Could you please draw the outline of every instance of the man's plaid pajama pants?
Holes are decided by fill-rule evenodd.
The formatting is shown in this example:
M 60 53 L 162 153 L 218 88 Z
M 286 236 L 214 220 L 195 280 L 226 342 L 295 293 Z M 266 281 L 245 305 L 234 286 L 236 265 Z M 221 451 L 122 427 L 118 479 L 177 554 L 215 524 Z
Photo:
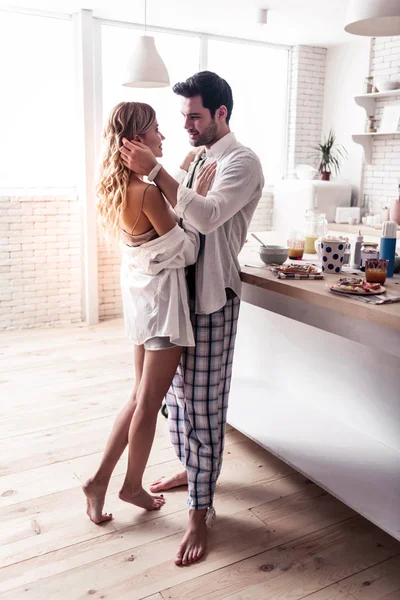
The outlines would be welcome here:
M 171 439 L 177 454 L 187 471 L 188 477 L 189 507 L 193 509 L 204 509 L 212 506 L 216 483 L 221 470 L 227 410 L 231 379 L 233 356 L 240 302 L 239 298 L 235 296 L 227 301 L 224 307 L 218 311 L 209 315 L 198 315 L 191 313 L 196 346 L 184 349 L 181 360 L 166 399 Z

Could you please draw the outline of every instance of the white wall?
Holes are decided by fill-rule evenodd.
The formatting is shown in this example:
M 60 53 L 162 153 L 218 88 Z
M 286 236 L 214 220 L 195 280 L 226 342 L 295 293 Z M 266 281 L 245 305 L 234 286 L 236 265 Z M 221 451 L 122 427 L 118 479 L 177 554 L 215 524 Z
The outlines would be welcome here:
M 295 46 L 292 51 L 292 59 L 290 81 L 289 129 L 288 142 L 288 167 L 289 175 L 296 165 L 304 163 L 313 165 L 314 146 L 320 141 L 323 117 L 326 48 L 303 46 Z
M 348 159 L 344 161 L 339 177 L 350 181 L 353 188 L 353 202 L 358 200 L 363 168 L 363 151 L 360 145 L 354 143 L 351 138 L 351 134 L 364 131 L 366 118 L 365 111 L 355 103 L 353 96 L 364 93 L 364 79 L 369 75 L 370 47 L 370 39 L 359 37 L 353 42 L 328 48 L 326 60 L 325 85 L 323 120 L 323 135 L 327 134 L 332 127 L 337 137 L 337 141 L 345 147 L 348 153 Z
M 383 207 L 390 206 L 393 199 L 398 197 L 398 185 L 400 178 L 400 137 L 391 135 L 373 138 L 372 151 L 372 163 L 365 166 L 364 189 L 369 213 L 379 213 Z M 400 36 L 393 37 L 375 38 L 372 45 L 372 55 L 370 75 L 378 79 L 400 79 Z M 376 103 L 376 109 L 377 125 L 379 130 L 381 117 L 385 106 L 400 104 L 400 92 L 395 97 L 379 99 Z

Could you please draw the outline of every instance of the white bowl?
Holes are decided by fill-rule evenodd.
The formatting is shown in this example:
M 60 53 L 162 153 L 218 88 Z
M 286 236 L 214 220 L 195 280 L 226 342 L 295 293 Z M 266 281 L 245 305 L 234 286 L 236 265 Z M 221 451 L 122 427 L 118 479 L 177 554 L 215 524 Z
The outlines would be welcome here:
M 303 180 L 313 180 L 318 171 L 313 167 L 311 165 L 301 164 L 296 167 L 295 172 L 298 179 Z
M 280 265 L 284 263 L 288 257 L 288 248 L 281 246 L 273 246 L 271 245 L 266 247 L 262 246 L 259 247 L 259 254 L 261 259 L 264 263 L 268 265 L 272 264 L 276 264 Z
M 288 253 L 288 248 L 287 246 L 275 245 L 271 245 L 265 244 L 264 246 L 260 246 L 259 248 L 260 252 L 267 254 L 270 253 L 276 253 L 283 254 Z
M 400 80 L 377 80 L 376 82 L 376 86 L 380 92 L 390 91 L 395 90 L 399 90 L 400 92 Z

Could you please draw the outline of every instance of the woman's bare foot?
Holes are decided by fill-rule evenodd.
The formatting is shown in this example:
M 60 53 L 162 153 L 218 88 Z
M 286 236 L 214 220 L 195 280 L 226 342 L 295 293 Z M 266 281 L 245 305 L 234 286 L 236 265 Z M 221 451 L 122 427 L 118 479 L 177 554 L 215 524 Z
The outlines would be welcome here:
M 207 528 L 206 519 L 207 509 L 203 510 L 189 510 L 189 523 L 185 534 L 179 547 L 177 555 L 176 554 L 175 565 L 184 566 L 192 564 L 200 559 L 205 553 L 207 541 Z
M 87 514 L 92 521 L 96 524 L 98 524 L 112 520 L 112 514 L 103 513 L 103 510 L 107 486 L 99 484 L 98 485 L 92 477 L 82 487 L 83 491 L 86 497 L 87 507 Z
M 133 491 L 123 487 L 119 493 L 119 498 L 124 501 L 145 509 L 149 511 L 158 510 L 165 504 L 165 500 L 163 496 L 152 496 L 146 492 L 143 488 Z
M 160 478 L 154 482 L 150 485 L 150 492 L 156 493 L 178 487 L 183 486 L 188 484 L 187 474 L 186 470 L 181 472 L 168 477 L 169 476 L 164 476 Z

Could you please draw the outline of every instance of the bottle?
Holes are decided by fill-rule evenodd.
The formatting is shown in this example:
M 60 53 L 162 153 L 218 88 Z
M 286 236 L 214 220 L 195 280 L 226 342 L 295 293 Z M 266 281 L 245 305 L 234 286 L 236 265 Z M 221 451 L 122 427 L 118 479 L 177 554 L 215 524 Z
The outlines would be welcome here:
M 361 248 L 363 241 L 363 237 L 360 230 L 359 231 L 359 232 L 357 236 L 356 236 L 354 240 L 352 256 L 351 263 L 351 267 L 355 269 L 360 269 L 361 265 Z
M 316 254 L 315 242 L 321 237 L 326 236 L 328 229 L 328 224 L 325 214 L 313 209 L 306 210 L 306 220 L 304 236 L 305 238 L 305 245 L 304 252 L 307 254 Z
M 399 187 L 398 198 L 393 199 L 390 209 L 390 220 L 395 222 L 398 225 L 400 225 L 400 180 L 399 182 Z
M 304 252 L 307 254 L 315 254 L 315 249 L 314 245 L 319 236 L 317 233 L 317 225 L 319 213 L 315 209 L 310 209 L 306 211 L 304 236 L 305 240 Z
M 348 241 L 348 239 L 345 243 L 345 250 L 344 255 L 343 266 L 348 266 L 350 265 L 351 253 L 351 247 Z
M 367 77 L 365 77 L 365 93 L 368 94 L 373 92 L 373 77 L 371 76 Z
M 380 246 L 380 258 L 385 259 L 389 261 L 387 272 L 387 277 L 393 277 L 394 271 L 394 267 L 396 248 L 396 243 L 397 223 L 393 221 L 388 221 L 383 223 L 382 230 L 382 234 Z M 400 199 L 399 204 L 400 206 Z

